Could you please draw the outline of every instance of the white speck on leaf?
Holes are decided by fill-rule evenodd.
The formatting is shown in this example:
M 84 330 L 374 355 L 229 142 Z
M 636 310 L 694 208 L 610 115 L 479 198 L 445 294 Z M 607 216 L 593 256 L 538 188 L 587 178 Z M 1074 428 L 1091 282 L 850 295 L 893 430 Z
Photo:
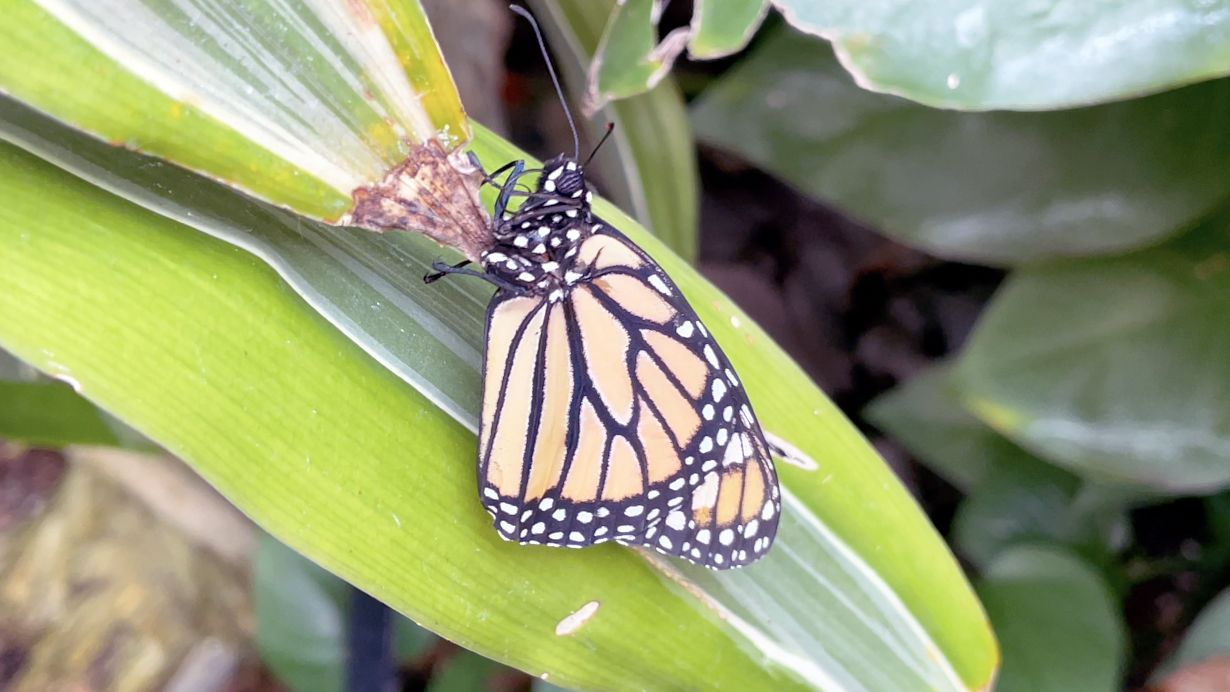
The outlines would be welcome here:
M 561 620 L 554 629 L 557 636 L 565 636 L 573 634 L 583 626 L 597 611 L 600 605 L 599 601 L 590 601 L 577 610 Z

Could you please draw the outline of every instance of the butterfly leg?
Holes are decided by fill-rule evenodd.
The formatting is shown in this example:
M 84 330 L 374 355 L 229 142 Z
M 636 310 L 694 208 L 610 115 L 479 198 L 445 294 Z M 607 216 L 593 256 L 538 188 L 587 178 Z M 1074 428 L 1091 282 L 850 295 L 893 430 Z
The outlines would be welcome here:
M 451 273 L 460 273 L 459 270 L 472 263 L 470 260 L 465 260 L 455 265 L 448 265 L 438 260 L 433 263 L 432 267 L 436 270 L 424 276 L 423 279 L 424 283 L 430 284 Z
M 468 155 L 470 161 L 483 175 L 482 184 L 488 184 L 500 191 L 494 206 L 494 217 L 499 218 L 504 218 L 509 199 L 515 194 L 515 188 L 517 181 L 525 171 L 525 162 L 521 160 L 512 161 L 489 173 L 485 171 L 479 158 L 474 152 L 470 151 Z M 496 181 L 497 176 L 510 171 L 503 184 Z
M 525 162 L 519 160 L 510 163 L 500 169 L 493 175 L 497 175 L 505 170 L 511 170 L 506 178 L 503 186 L 497 186 L 500 191 L 494 206 L 494 215 L 497 219 L 501 219 L 505 218 L 505 214 L 508 203 L 515 190 L 515 188 L 518 178 L 523 174 L 525 167 Z
M 520 162 L 524 167 L 524 162 L 520 161 L 511 161 L 492 172 L 488 173 L 484 167 L 476 153 L 469 151 L 467 153 L 470 161 L 483 175 L 482 183 L 491 185 L 498 188 L 503 187 L 494 179 L 505 172 L 515 167 Z
M 510 291 L 517 294 L 524 294 L 527 289 L 487 273 L 466 268 L 470 261 L 466 260 L 455 265 L 451 265 L 442 261 L 438 260 L 432 263 L 433 272 L 423 276 L 424 283 L 432 283 L 449 274 L 457 274 L 467 276 L 471 276 L 482 279 L 502 290 Z

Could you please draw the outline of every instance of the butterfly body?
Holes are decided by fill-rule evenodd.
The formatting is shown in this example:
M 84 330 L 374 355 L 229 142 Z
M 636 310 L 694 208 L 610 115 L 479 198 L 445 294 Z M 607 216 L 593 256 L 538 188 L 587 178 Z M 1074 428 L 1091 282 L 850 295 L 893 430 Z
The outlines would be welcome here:
M 679 290 L 651 258 L 622 234 L 591 212 L 589 191 L 580 165 L 563 155 L 545 164 L 535 188 L 513 213 L 507 207 L 525 167 L 518 161 L 502 186 L 492 231 L 494 243 L 481 257 L 486 278 L 499 288 L 488 307 L 478 476 L 480 497 L 502 538 L 529 544 L 581 547 L 609 541 L 644 546 L 717 569 L 741 566 L 760 558 L 772 543 L 780 512 L 779 490 L 767 443 L 735 372 Z
M 549 163 L 540 183 L 540 193 L 530 196 L 514 215 L 506 211 L 509 196 L 522 172 L 518 161 L 496 205 L 496 219 L 492 232 L 496 243 L 481 256 L 485 272 L 506 284 L 503 290 L 515 293 L 547 296 L 554 301 L 560 300 L 580 277 L 578 255 L 580 246 L 593 232 L 594 222 L 589 204 L 591 197 L 579 166 L 563 156 Z

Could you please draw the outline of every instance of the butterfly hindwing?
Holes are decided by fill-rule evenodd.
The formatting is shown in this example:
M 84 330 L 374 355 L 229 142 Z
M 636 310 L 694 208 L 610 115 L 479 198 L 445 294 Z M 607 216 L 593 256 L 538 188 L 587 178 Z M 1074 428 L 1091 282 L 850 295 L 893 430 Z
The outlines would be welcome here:
M 780 507 L 777 482 L 766 443 L 740 383 L 722 352 L 672 281 L 644 252 L 602 221 L 592 217 L 576 261 L 587 273 L 562 296 L 497 294 L 488 311 L 479 472 L 480 492 L 500 534 L 509 540 L 576 547 L 609 541 L 648 547 L 718 569 L 746 564 L 763 555 L 775 533 Z

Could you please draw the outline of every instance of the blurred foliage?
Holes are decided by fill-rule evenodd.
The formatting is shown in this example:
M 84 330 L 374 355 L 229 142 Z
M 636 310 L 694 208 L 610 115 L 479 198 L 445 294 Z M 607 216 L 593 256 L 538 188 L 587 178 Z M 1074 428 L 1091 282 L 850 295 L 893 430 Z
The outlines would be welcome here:
M 769 9 L 769 0 L 694 0 L 694 11 L 688 43 L 688 55 L 695 59 L 712 59 L 727 56 L 737 52 L 747 45 L 765 17 Z
M 907 0 L 772 0 L 772 4 L 794 28 L 831 42 L 850 78 L 867 90 L 901 95 L 927 105 L 966 110 L 1053 110 L 1120 100 L 1230 74 L 1230 16 L 1219 2 L 1183 2 L 1179 0 L 1126 0 L 1114 3 L 1065 3 L 1043 8 L 1031 3 L 918 3 Z M 693 58 L 723 57 L 739 49 L 760 24 L 767 0 L 696 0 L 691 25 L 657 37 L 664 4 L 661 0 L 629 0 L 611 13 L 606 44 L 591 66 L 591 91 L 607 99 L 637 94 L 687 46 Z
M 1046 113 L 964 113 L 927 108 L 901 98 L 866 92 L 851 80 L 825 44 L 783 28 L 772 32 L 742 61 L 703 93 L 692 109 L 696 132 L 701 140 L 744 157 L 816 197 L 902 241 L 946 258 L 1009 265 L 1061 257 L 1120 252 L 1152 244 L 1191 226 L 1230 197 L 1230 181 L 1221 173 L 1230 168 L 1230 131 L 1215 114 L 1230 112 L 1230 80 L 1220 80 L 1140 99 L 1090 108 Z
M 77 384 L 68 375 L 59 381 L 43 374 L 0 348 L 0 439 L 40 446 L 61 447 L 72 445 L 103 445 L 150 451 L 157 449 L 154 444 L 134 430 L 84 398 L 72 388 Z
M 346 633 L 351 629 L 353 587 L 267 534 L 261 534 L 252 568 L 254 610 L 257 620 L 257 643 L 263 660 L 280 681 L 295 692 L 340 692 L 345 689 L 346 669 L 351 649 Z M 500 675 L 522 681 L 525 676 L 508 667 L 464 649 L 453 647 L 407 618 L 395 616 L 391 623 L 391 646 L 395 664 L 427 674 L 429 692 L 460 692 L 490 688 L 492 678 Z
M 867 418 L 907 446 L 911 452 L 967 494 L 957 511 L 950 539 L 963 556 L 980 567 L 986 567 L 1004 550 L 1015 545 L 1050 542 L 1062 544 L 1101 566 L 1125 547 L 1130 531 L 1124 509 L 1125 492 L 1083 479 L 1070 472 L 1050 464 L 1007 439 L 960 407 L 949 365 L 936 366 L 873 403 L 866 412 Z
M 257 623 L 256 639 L 263 661 L 279 679 L 291 689 L 302 692 L 328 692 L 342 690 L 346 657 L 345 631 L 347 584 L 267 534 L 262 534 L 252 563 L 253 605 Z
M 1087 478 L 1135 487 L 1143 492 L 1204 494 L 1230 487 L 1230 361 L 1224 357 L 1230 341 L 1230 321 L 1213 317 L 1230 310 L 1230 215 L 1220 215 L 1165 245 L 1122 256 L 1032 266 L 1014 272 L 989 305 L 958 363 L 956 375 L 965 405 L 972 413 L 1023 446 Z
M 1023 2 L 983 3 L 951 2 L 916 3 L 909 0 L 773 0 L 775 4 L 796 27 L 832 41 L 845 66 L 864 88 L 899 94 L 933 106 L 977 110 L 997 108 L 1028 110 L 1056 109 L 1126 98 L 1230 73 L 1230 15 L 1220 2 L 1188 2 L 1181 0 L 1120 0 L 1116 2 L 1031 3 Z
M 1019 546 L 1000 553 L 985 569 L 977 588 L 1000 640 L 1005 660 L 995 689 L 999 692 L 1036 692 L 1059 691 L 1109 692 L 1122 688 L 1121 681 L 1125 640 L 1124 625 L 1111 593 L 1096 569 L 1081 560 L 1053 547 Z
M 1230 588 L 1226 588 L 1202 610 L 1191 625 L 1178 648 L 1154 676 L 1156 681 L 1184 668 L 1200 664 L 1216 658 L 1230 662 Z
M 87 444 L 118 445 L 119 439 L 98 409 L 80 397 L 66 383 L 50 382 L 17 382 L 0 380 L 0 439 L 7 439 L 39 445 L 60 446 L 71 444 Z

